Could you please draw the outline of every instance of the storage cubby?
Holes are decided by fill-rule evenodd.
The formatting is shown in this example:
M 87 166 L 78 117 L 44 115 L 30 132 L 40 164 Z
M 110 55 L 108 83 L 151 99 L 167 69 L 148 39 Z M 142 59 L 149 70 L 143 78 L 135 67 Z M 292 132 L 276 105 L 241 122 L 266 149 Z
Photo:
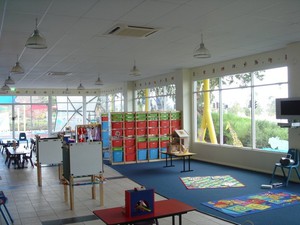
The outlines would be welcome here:
M 166 151 L 171 139 L 172 132 L 175 130 L 181 129 L 181 112 L 177 111 L 163 112 L 124 112 L 126 113 L 115 112 L 111 113 L 110 121 L 111 135 L 111 149 L 112 155 L 111 160 L 111 164 L 133 163 L 155 161 L 165 159 L 165 154 L 161 154 L 160 151 Z

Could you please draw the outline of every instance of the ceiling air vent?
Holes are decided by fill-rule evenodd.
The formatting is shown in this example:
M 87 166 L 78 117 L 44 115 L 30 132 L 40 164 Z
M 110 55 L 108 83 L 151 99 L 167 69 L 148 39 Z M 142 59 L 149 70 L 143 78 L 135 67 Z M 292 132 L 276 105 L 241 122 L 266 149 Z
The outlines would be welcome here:
M 50 71 L 50 73 L 49 71 L 47 75 L 52 76 L 68 76 L 72 74 L 71 72 L 62 72 L 54 71 Z
M 124 36 L 131 37 L 144 38 L 149 36 L 157 32 L 159 30 L 151 27 L 133 26 L 131 25 L 117 24 L 107 32 L 106 33 L 107 35 L 111 35 Z

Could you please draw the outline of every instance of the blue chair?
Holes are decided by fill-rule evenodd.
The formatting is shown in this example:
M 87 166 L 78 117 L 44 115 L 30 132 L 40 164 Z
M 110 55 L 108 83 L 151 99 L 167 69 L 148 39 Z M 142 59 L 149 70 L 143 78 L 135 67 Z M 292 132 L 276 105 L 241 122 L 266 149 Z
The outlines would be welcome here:
M 18 142 L 20 145 L 20 142 L 26 142 L 27 144 L 27 148 L 28 146 L 28 140 L 26 134 L 27 133 L 22 132 L 20 134 L 19 132 L 19 137 Z
M 14 222 L 5 204 L 7 200 L 7 198 L 4 194 L 3 191 L 0 191 L 0 211 L 7 225 L 9 225 Z M 9 221 L 10 219 L 11 223 Z M 2 208 L 3 205 L 3 210 Z M 8 215 L 8 219 L 7 217 Z
M 285 180 L 285 186 L 288 186 L 288 182 L 289 182 L 292 171 L 293 170 L 295 170 L 300 181 L 300 175 L 298 169 L 299 163 L 299 151 L 296 149 L 289 149 L 286 157 L 284 157 L 279 161 L 281 162 L 276 163 L 274 168 L 270 182 L 272 185 L 275 174 L 277 168 L 280 168 L 282 172 L 283 176 L 283 177 Z M 286 174 L 285 170 L 288 172 L 286 176 Z

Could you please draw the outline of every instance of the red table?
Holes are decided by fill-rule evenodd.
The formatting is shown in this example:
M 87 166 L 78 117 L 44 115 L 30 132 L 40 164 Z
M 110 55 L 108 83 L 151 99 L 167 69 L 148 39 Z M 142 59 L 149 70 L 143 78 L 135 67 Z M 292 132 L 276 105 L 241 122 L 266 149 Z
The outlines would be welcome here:
M 179 224 L 182 225 L 182 215 L 190 211 L 194 211 L 195 208 L 179 201 L 175 199 L 170 199 L 166 200 L 156 201 L 154 204 L 154 214 L 133 217 L 129 217 L 125 216 L 124 207 L 119 207 L 104 209 L 96 210 L 92 212 L 107 225 L 112 225 L 131 224 L 140 221 L 168 217 L 172 216 L 172 224 L 175 225 L 175 216 L 179 216 Z

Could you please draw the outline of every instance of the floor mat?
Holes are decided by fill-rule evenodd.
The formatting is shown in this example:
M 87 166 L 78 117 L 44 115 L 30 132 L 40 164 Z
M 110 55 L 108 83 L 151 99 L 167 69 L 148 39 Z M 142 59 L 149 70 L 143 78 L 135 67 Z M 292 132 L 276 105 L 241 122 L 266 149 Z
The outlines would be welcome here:
M 215 188 L 220 188 L 239 187 L 244 187 L 245 185 L 229 175 L 224 175 L 226 176 L 208 176 L 188 177 L 180 177 L 181 180 L 188 190 L 189 189 L 196 189 Z
M 214 209 L 222 212 L 233 217 L 243 216 L 249 214 L 256 213 L 283 207 L 294 205 L 300 203 L 300 196 L 296 194 L 291 193 L 281 190 L 273 190 L 257 194 L 226 199 L 215 201 L 210 201 L 202 204 Z

